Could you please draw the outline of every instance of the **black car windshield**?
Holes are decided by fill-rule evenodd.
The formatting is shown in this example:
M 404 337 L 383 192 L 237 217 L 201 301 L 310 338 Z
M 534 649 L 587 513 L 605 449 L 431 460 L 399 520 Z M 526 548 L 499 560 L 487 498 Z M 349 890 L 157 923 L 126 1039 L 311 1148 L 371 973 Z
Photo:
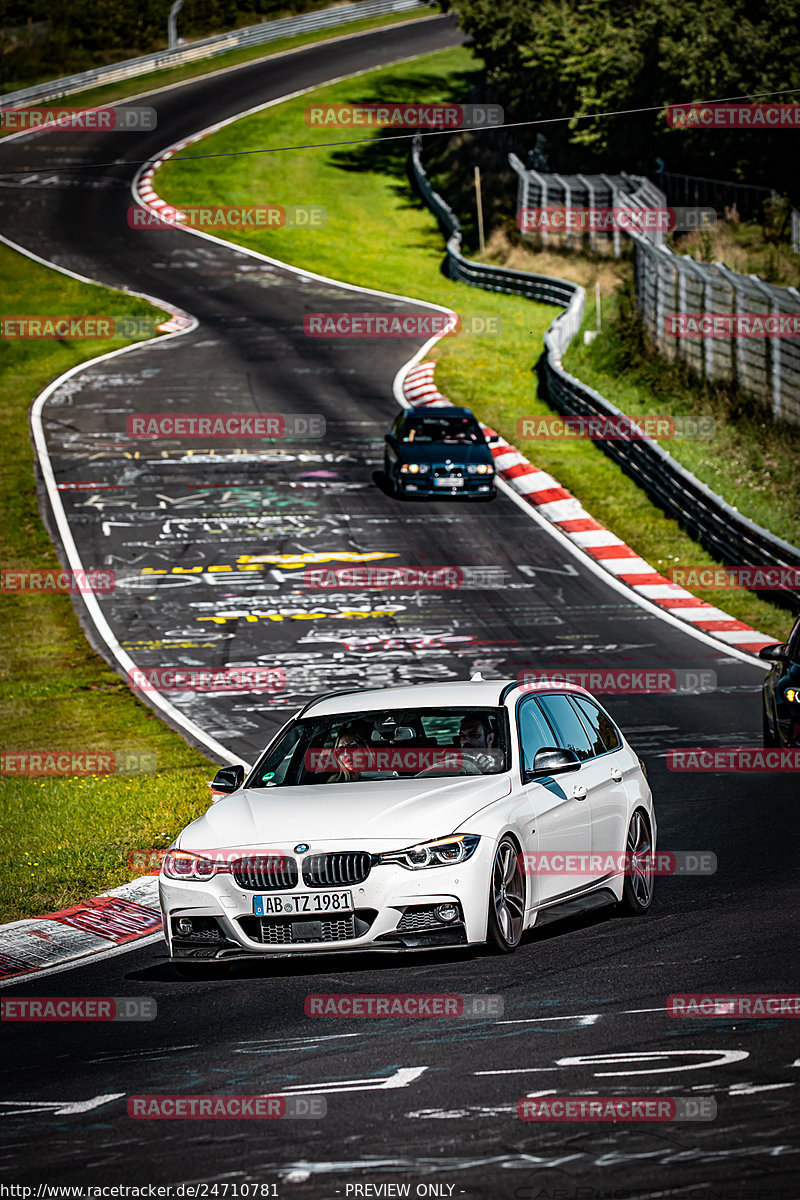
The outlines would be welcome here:
M 463 708 L 380 710 L 310 717 L 293 722 L 255 768 L 247 787 L 267 787 L 362 782 L 418 777 L 426 778 L 499 774 L 507 769 L 507 745 L 504 708 Z
M 409 418 L 403 430 L 402 443 L 444 443 L 449 444 L 478 443 L 484 440 L 481 430 L 476 420 L 472 416 L 439 418 L 425 416 Z

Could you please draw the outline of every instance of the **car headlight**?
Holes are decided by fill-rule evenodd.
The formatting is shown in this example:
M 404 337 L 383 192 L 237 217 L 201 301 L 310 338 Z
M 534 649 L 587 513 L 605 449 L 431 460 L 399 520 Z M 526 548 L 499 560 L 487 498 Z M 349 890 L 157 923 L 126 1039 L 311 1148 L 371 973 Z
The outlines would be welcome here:
M 167 851 L 162 866 L 162 870 L 165 876 L 172 879 L 195 880 L 209 879 L 218 873 L 229 873 L 231 867 L 224 859 L 214 860 L 193 852 L 175 849 Z
M 785 692 L 786 699 L 791 702 L 800 702 L 800 690 L 793 688 L 788 688 Z
M 394 863 L 413 870 L 452 865 L 462 863 L 472 856 L 480 840 L 480 836 L 463 834 L 415 845 L 399 851 L 385 853 L 378 857 L 378 863 Z
M 493 466 L 490 464 L 482 464 L 471 464 L 467 466 L 467 471 L 471 474 L 478 474 L 485 475 L 493 472 Z
M 429 464 L 411 463 L 402 464 L 400 468 L 401 473 L 409 473 L 413 474 L 420 473 L 425 473 L 430 469 Z

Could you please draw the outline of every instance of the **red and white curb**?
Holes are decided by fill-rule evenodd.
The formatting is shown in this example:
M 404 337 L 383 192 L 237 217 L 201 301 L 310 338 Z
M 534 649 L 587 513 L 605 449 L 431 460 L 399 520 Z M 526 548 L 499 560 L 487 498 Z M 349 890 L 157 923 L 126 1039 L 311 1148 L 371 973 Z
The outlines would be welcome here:
M 175 152 L 184 149 L 202 135 L 178 143 L 169 149 L 162 152 L 161 156 L 148 164 L 138 181 L 138 194 L 144 206 L 151 212 L 157 215 L 162 215 L 164 209 L 168 210 L 169 216 L 164 215 L 165 224 L 175 225 L 186 219 L 186 215 L 162 199 L 155 191 L 153 187 L 153 179 L 155 174 Z
M 144 876 L 75 906 L 37 918 L 25 919 L 0 926 L 0 981 L 7 981 L 48 969 L 76 962 L 82 959 L 161 932 L 162 920 L 158 897 L 157 877 Z
M 553 524 L 601 567 L 647 600 L 728 645 L 755 655 L 762 646 L 774 644 L 776 639 L 760 632 L 712 605 L 699 599 L 661 574 L 619 538 L 594 519 L 576 498 L 547 473 L 531 464 L 515 447 L 498 435 L 498 441 L 490 446 L 498 475 L 543 517 Z M 410 368 L 403 382 L 403 394 L 411 405 L 449 405 L 453 403 L 439 392 L 433 380 L 436 362 L 427 361 Z M 497 432 L 482 424 L 483 431 L 494 436 Z
M 139 181 L 139 195 L 144 207 L 159 217 L 164 209 L 169 210 L 169 218 L 164 216 L 164 223 L 173 226 L 185 219 L 185 215 L 158 196 L 153 187 L 152 182 L 154 174 L 175 151 L 186 147 L 190 142 L 185 141 L 166 151 L 146 168 Z M 159 332 L 179 332 L 192 326 L 195 322 L 185 314 L 175 311 L 170 319 L 158 327 Z

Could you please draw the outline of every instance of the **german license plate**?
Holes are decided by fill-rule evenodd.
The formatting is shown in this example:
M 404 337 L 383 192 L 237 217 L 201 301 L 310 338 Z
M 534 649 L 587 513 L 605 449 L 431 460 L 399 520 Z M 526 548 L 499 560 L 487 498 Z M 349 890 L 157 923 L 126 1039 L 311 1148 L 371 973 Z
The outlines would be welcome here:
M 436 477 L 434 481 L 436 486 L 443 487 L 463 487 L 464 481 L 463 477 L 454 477 Z
M 353 912 L 352 894 L 349 890 L 289 895 L 254 895 L 254 916 L 334 913 Z

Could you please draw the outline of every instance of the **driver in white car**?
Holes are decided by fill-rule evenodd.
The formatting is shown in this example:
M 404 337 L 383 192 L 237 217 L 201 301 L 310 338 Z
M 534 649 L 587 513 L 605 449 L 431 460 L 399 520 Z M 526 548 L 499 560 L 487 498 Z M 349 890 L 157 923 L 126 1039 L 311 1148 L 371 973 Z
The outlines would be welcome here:
M 459 731 L 459 743 L 462 749 L 490 749 L 494 747 L 496 742 L 496 736 L 491 727 L 488 717 L 480 713 L 469 714 L 462 719 Z
M 491 726 L 488 716 L 482 713 L 468 714 L 462 719 L 459 730 L 459 744 L 466 757 L 482 770 L 490 770 L 494 768 L 498 760 L 496 745 L 496 735 Z

